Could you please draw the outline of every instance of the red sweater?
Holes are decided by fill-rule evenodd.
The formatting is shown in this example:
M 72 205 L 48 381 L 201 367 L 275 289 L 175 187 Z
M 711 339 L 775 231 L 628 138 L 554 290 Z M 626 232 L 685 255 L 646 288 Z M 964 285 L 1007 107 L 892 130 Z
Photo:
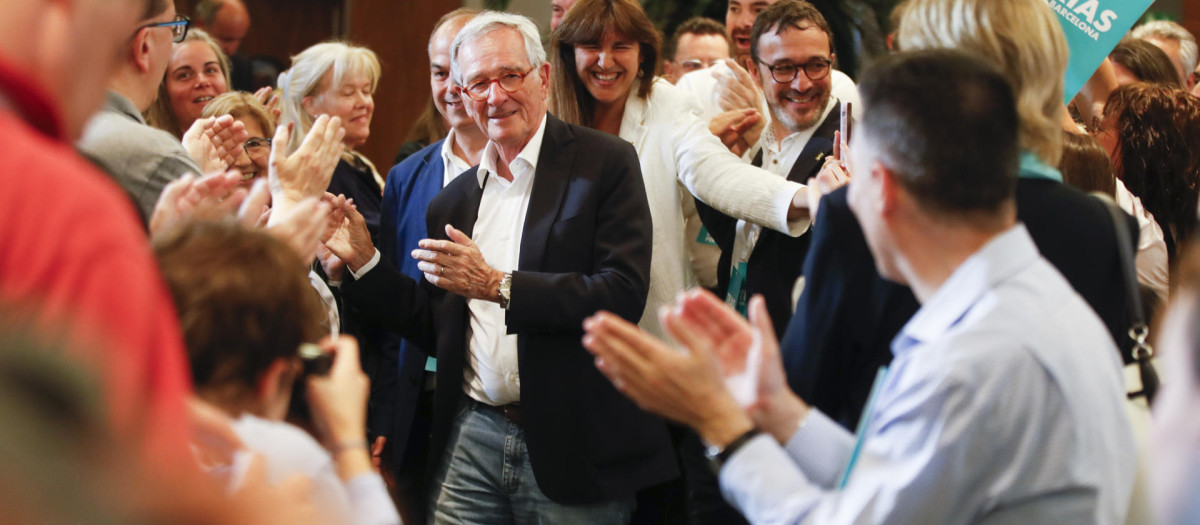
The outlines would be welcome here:
M 0 59 L 0 304 L 55 336 L 65 336 L 74 351 L 99 368 L 117 436 L 143 443 L 150 460 L 185 459 L 190 432 L 184 398 L 193 391 L 183 343 L 172 301 L 163 283 L 133 205 L 112 180 L 81 158 L 65 140 L 57 110 L 44 91 Z

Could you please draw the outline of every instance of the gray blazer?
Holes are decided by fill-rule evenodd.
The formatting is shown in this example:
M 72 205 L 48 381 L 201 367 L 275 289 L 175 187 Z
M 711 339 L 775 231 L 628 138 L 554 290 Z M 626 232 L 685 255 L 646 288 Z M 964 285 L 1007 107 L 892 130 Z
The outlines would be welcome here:
M 189 172 L 200 174 L 200 168 L 188 155 L 180 140 L 169 133 L 148 125 L 132 102 L 124 96 L 110 90 L 107 95 L 106 106 L 91 119 L 77 145 L 78 149 L 111 175 L 133 198 L 144 217 L 150 217 L 156 202 L 165 185 Z

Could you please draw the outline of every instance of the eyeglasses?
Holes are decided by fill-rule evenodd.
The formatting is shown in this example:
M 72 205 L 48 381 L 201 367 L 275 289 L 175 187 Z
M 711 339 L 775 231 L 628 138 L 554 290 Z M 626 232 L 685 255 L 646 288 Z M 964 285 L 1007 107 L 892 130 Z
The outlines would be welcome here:
M 722 59 L 710 59 L 706 60 L 698 59 L 690 59 L 680 63 L 680 65 L 685 72 L 690 72 L 710 67 L 720 61 Z
M 185 39 L 190 23 L 190 19 L 182 15 L 176 15 L 173 21 L 150 24 L 145 25 L 140 28 L 154 28 L 163 27 L 170 28 L 173 36 L 173 43 L 181 43 Z
M 831 61 L 826 59 L 814 59 L 804 64 L 798 65 L 793 64 L 773 65 L 765 63 L 760 60 L 755 60 L 760 64 L 768 68 L 774 81 L 778 83 L 784 84 L 792 82 L 796 77 L 801 69 L 803 70 L 809 79 L 815 81 L 825 78 L 829 74 L 831 67 Z
M 522 85 L 525 79 L 537 66 L 533 66 L 524 72 L 509 72 L 496 79 L 478 80 L 470 83 L 464 88 L 458 88 L 459 92 L 465 94 L 475 101 L 485 101 L 488 97 L 493 83 L 498 84 L 506 93 L 512 93 L 518 90 Z
M 260 157 L 269 156 L 272 143 L 272 139 L 260 137 L 253 137 L 246 141 L 243 146 L 247 154 L 253 157 Z

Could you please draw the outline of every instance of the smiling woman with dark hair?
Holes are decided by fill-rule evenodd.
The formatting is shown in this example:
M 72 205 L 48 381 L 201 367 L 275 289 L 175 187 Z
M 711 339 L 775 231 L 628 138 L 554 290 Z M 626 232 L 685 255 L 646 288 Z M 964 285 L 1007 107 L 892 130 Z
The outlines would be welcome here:
M 807 229 L 807 196 L 803 185 L 748 164 L 729 151 L 700 118 L 699 100 L 654 75 L 662 38 L 636 0 L 578 0 L 552 35 L 550 59 L 552 65 L 550 112 L 565 121 L 610 133 L 632 143 L 637 151 L 653 219 L 654 231 L 650 292 L 640 326 L 657 335 L 662 334 L 657 315 L 659 307 L 670 303 L 675 295 L 697 283 L 689 257 L 681 190 L 685 188 L 684 199 L 694 196 L 723 215 L 797 236 Z M 828 79 L 805 91 L 828 94 Z M 820 51 L 828 58 L 828 43 Z

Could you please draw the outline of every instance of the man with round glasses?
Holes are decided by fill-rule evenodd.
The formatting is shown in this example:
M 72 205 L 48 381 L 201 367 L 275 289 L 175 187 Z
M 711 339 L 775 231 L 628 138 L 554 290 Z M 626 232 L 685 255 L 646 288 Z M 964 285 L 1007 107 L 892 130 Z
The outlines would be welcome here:
M 750 35 L 752 68 L 750 72 L 755 84 L 764 94 L 771 118 L 761 134 L 752 163 L 776 175 L 803 184 L 818 173 L 834 148 L 834 134 L 842 123 L 837 101 L 832 95 L 832 67 L 831 31 L 825 19 L 813 5 L 799 0 L 780 0 L 759 14 Z M 756 294 L 764 295 L 768 309 L 777 323 L 777 332 L 782 333 L 794 304 L 792 293 L 810 242 L 811 234 L 792 237 L 729 217 L 697 201 L 698 212 L 710 234 L 716 241 L 722 252 L 717 268 L 717 294 L 744 314 L 748 298 Z
M 428 236 L 412 254 L 425 277 L 420 283 L 400 273 L 371 247 L 362 227 L 354 227 L 350 242 L 329 245 L 345 261 L 353 276 L 342 283 L 344 297 L 422 348 L 436 350 L 437 364 L 431 463 L 433 474 L 430 520 L 439 523 L 628 523 L 637 491 L 677 476 L 677 466 L 664 422 L 627 402 L 594 368 L 580 341 L 582 320 L 598 310 L 609 310 L 632 322 L 642 317 L 648 292 L 653 229 L 637 154 L 632 145 L 614 136 L 562 122 L 546 112 L 551 72 L 535 24 L 519 15 L 485 11 L 463 27 L 450 47 L 451 75 L 467 112 L 488 138 L 479 164 L 452 181 L 428 204 Z

